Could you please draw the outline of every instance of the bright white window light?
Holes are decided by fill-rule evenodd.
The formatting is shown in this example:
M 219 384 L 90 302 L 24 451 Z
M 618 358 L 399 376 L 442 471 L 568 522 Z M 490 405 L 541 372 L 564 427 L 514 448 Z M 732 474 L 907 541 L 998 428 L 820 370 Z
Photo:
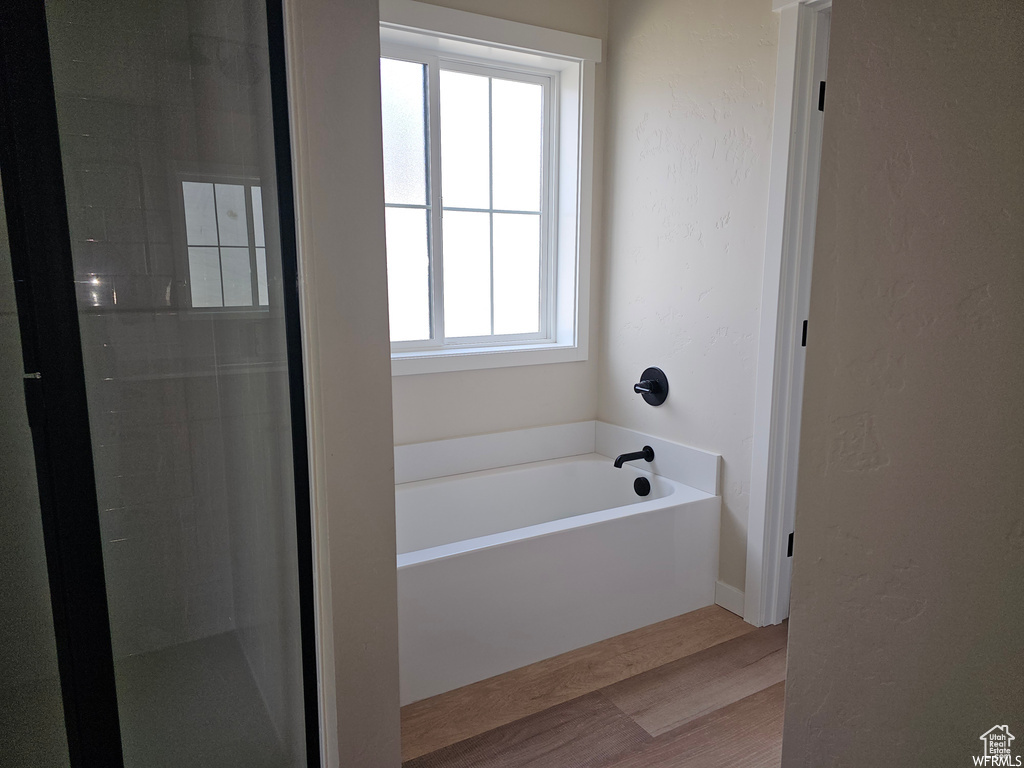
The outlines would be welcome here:
M 389 207 L 386 211 L 386 238 L 391 336 L 392 340 L 409 340 L 428 339 L 430 335 L 429 285 L 429 255 L 427 230 L 427 211 L 423 208 L 411 208 Z
M 493 251 L 493 321 L 495 334 L 527 334 L 539 331 L 540 293 L 540 216 L 532 214 L 495 213 L 493 217 L 494 246 Z
M 491 312 L 490 217 L 488 213 L 468 211 L 446 210 L 443 243 L 446 267 L 444 289 L 446 335 L 453 337 L 487 336 L 491 334 Z
M 391 341 L 425 340 L 431 338 L 429 216 L 427 165 L 428 141 L 426 115 L 426 66 L 421 63 L 381 58 L 381 68 L 387 259 Z
M 499 79 L 492 79 L 492 92 L 494 207 L 499 209 L 539 211 L 541 207 L 541 168 L 543 128 L 543 90 L 540 85 Z
M 490 208 L 490 78 L 471 74 L 441 70 L 440 75 L 440 102 L 442 170 L 442 197 L 445 207 Z

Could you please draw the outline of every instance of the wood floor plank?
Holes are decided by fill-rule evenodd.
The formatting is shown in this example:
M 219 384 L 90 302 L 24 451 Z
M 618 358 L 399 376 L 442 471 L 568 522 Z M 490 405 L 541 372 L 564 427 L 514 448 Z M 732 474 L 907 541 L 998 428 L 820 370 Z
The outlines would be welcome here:
M 639 674 L 750 633 L 755 628 L 719 606 L 710 606 L 464 687 L 402 708 L 402 760 L 409 760 L 466 739 Z
M 402 764 L 406 768 L 539 768 L 599 768 L 639 749 L 651 741 L 650 736 L 599 693 L 592 693 Z
M 613 763 L 606 768 L 748 768 L 779 768 L 781 761 L 784 702 L 784 683 L 778 683 L 662 735 Z
M 602 689 L 602 693 L 653 736 L 657 736 L 773 685 L 785 680 L 787 625 L 765 627 Z

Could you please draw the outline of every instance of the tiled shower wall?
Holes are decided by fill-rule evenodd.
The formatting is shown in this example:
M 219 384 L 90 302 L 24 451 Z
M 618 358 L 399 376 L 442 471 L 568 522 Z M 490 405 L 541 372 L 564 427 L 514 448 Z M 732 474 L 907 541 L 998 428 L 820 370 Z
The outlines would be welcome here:
M 300 716 L 286 706 L 289 682 L 299 680 L 293 495 L 285 353 L 280 296 L 265 21 L 258 0 L 165 0 L 81 2 L 53 0 L 48 13 L 89 395 L 115 656 L 142 653 L 235 629 L 279 733 L 297 732 L 282 719 Z M 182 173 L 262 178 L 267 220 L 271 309 L 191 310 L 188 298 L 187 256 L 180 186 Z

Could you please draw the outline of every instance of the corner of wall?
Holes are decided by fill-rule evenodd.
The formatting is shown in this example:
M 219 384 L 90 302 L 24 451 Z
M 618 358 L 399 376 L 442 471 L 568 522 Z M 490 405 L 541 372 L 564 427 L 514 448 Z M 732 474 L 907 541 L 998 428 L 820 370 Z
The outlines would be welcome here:
M 744 584 L 760 296 L 766 219 L 778 22 L 768 2 L 727 6 L 695 0 L 613 0 L 610 6 L 606 75 L 608 100 L 605 151 L 605 193 L 597 419 L 717 453 L 723 456 L 722 579 L 729 584 Z M 663 368 L 671 381 L 669 400 L 657 409 L 646 405 L 631 390 L 641 371 L 651 365 Z

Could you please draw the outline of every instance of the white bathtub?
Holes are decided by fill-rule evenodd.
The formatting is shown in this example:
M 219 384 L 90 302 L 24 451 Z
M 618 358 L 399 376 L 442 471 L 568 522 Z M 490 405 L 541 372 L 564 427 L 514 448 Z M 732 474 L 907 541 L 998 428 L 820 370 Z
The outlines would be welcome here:
M 593 453 L 396 485 L 401 691 L 403 705 L 714 603 L 721 498 L 630 465 L 615 470 L 610 458 Z M 642 498 L 633 491 L 633 480 L 642 474 L 651 481 L 652 494 Z

